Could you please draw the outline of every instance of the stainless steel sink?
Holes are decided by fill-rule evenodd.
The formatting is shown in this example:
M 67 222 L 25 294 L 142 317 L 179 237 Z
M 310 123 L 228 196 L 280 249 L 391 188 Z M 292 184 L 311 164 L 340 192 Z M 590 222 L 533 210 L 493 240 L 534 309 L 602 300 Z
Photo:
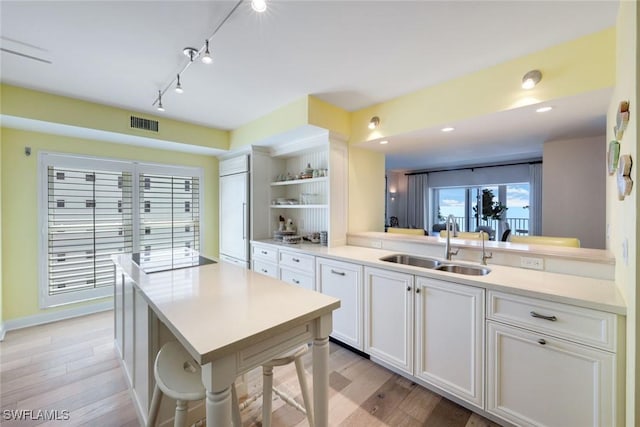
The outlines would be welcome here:
M 451 272 L 459 274 L 468 275 L 476 275 L 480 276 L 487 275 L 491 270 L 487 268 L 453 264 L 447 264 L 445 265 L 439 265 L 436 269 L 440 271 Z
M 452 264 L 442 264 L 442 262 L 436 259 L 426 258 L 404 254 L 393 254 L 379 259 L 382 261 L 414 266 L 429 269 L 435 269 L 440 271 L 449 272 L 466 275 L 474 275 L 483 276 L 489 274 L 491 270 L 484 267 L 477 267 L 468 265 Z
M 419 257 L 410 255 L 402 254 L 396 254 L 380 258 L 381 261 L 391 262 L 394 263 L 415 266 L 425 268 L 433 269 L 441 265 L 440 261 L 435 259 Z

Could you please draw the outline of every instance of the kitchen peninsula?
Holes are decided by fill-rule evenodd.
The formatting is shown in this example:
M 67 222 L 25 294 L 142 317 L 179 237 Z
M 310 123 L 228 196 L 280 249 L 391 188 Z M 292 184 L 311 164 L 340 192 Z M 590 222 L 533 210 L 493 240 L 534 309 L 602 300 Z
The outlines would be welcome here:
M 314 414 L 317 426 L 327 426 L 328 402 L 328 337 L 332 329 L 332 311 L 341 306 L 338 299 L 290 285 L 229 263 L 216 262 L 194 267 L 147 273 L 132 260 L 131 254 L 113 256 L 116 266 L 115 315 L 116 344 L 122 356 L 124 369 L 132 387 L 134 400 L 140 417 L 146 422 L 153 383 L 153 368 L 155 355 L 165 341 L 178 340 L 202 368 L 202 379 L 207 391 L 206 403 L 207 427 L 231 425 L 231 399 L 230 386 L 238 376 L 303 343 L 313 341 L 313 380 Z M 170 412 L 167 405 L 161 411 L 160 420 Z

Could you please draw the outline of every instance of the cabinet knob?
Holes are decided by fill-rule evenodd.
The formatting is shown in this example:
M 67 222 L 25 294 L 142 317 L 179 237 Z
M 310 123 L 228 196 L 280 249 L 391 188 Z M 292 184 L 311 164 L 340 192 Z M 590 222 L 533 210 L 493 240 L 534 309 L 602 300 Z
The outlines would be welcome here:
M 412 288 L 409 286 L 407 287 L 407 291 L 411 291 Z
M 538 318 L 550 321 L 557 321 L 557 317 L 553 315 L 552 316 L 548 316 L 537 313 L 535 311 L 531 311 L 530 314 L 532 317 L 537 318 Z
M 416 293 L 420 293 L 420 289 L 418 288 L 416 288 Z
M 539 344 L 544 345 L 546 344 L 546 340 L 543 339 L 539 339 L 538 342 Z

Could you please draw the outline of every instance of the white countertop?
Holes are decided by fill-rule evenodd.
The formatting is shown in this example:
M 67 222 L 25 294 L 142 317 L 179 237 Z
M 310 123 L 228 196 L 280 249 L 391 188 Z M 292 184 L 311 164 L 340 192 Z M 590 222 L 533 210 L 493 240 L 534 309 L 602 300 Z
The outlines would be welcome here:
M 491 272 L 484 276 L 471 276 L 380 261 L 379 258 L 396 253 L 392 251 L 354 246 L 327 247 L 314 244 L 298 244 L 294 245 L 278 244 L 279 248 L 350 262 L 402 272 L 475 286 L 527 296 L 620 314 L 626 316 L 626 303 L 613 281 L 511 267 L 496 265 L 487 265 Z M 435 257 L 427 258 L 435 258 L 447 263 L 479 266 L 479 263 L 474 263 L 454 260 L 450 261 Z M 272 240 L 257 243 L 276 244 Z
M 341 305 L 338 299 L 286 283 L 225 262 L 150 274 L 144 274 L 132 260 L 130 254 L 113 256 L 113 260 L 135 283 L 152 309 L 201 365 L 216 358 L 233 352 L 266 338 L 284 331 L 336 309 Z

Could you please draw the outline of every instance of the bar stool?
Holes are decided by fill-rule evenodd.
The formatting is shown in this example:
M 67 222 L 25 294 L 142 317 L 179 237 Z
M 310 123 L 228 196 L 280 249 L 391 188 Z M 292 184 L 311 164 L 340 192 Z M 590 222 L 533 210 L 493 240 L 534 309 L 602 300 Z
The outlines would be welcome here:
M 310 427 L 314 427 L 312 400 L 311 400 L 303 366 L 302 357 L 308 352 L 309 346 L 306 344 L 298 348 L 266 363 L 262 365 L 263 373 L 263 388 L 262 427 L 271 427 L 272 399 L 272 390 L 286 402 L 290 404 L 307 415 L 308 422 Z M 298 379 L 300 386 L 304 404 L 304 408 L 299 405 L 294 399 L 273 387 L 273 368 L 277 366 L 283 366 L 292 363 L 294 361 Z
M 175 427 L 184 427 L 186 422 L 187 408 L 187 402 L 205 399 L 205 389 L 201 379 L 201 368 L 178 342 L 169 342 L 162 347 L 156 357 L 154 367 L 155 385 L 147 423 L 147 427 L 153 427 L 156 422 L 161 400 L 163 394 L 176 400 L 176 404 L 174 424 Z

